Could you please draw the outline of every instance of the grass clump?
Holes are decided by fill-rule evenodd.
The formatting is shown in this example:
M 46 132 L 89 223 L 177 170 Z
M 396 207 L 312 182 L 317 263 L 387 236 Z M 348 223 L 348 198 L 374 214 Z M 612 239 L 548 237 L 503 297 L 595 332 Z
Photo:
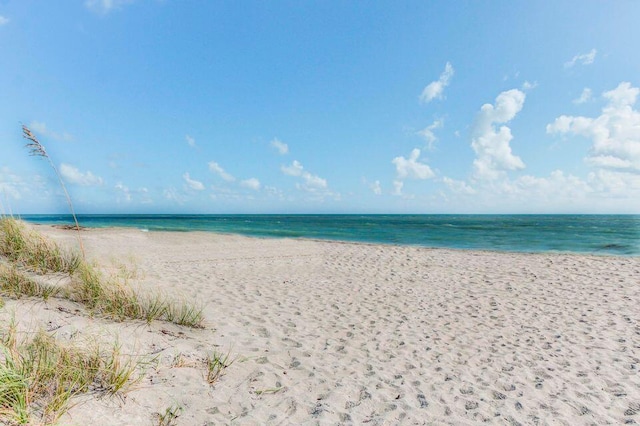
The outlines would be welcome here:
M 202 308 L 183 301 L 175 302 L 157 294 L 141 294 L 135 291 L 128 281 L 134 276 L 121 266 L 118 273 L 105 278 L 97 267 L 80 257 L 64 250 L 41 234 L 29 228 L 21 221 L 11 218 L 0 218 L 0 255 L 9 261 L 7 265 L 0 264 L 0 291 L 12 297 L 31 296 L 46 299 L 52 296 L 61 296 L 85 305 L 90 311 L 118 320 L 133 319 L 141 319 L 150 322 L 157 320 L 164 320 L 180 325 L 196 328 L 202 327 L 203 317 Z M 24 274 L 20 269 L 27 269 L 39 274 L 56 273 L 66 273 L 70 278 L 70 283 L 65 287 L 56 287 L 44 284 Z
M 156 419 L 157 417 L 157 422 L 158 426 L 172 426 L 176 424 L 177 419 L 182 411 L 182 407 L 177 404 L 173 404 L 165 409 L 165 413 L 155 413 Z
M 70 299 L 82 303 L 92 311 L 118 320 L 131 319 L 142 319 L 149 323 L 155 320 L 165 320 L 180 325 L 196 328 L 200 328 L 204 319 L 202 309 L 186 302 L 175 303 L 158 294 L 142 295 L 135 291 L 127 281 L 115 276 L 105 279 L 98 269 L 85 262 L 83 262 L 74 275 L 68 294 Z
M 6 421 L 10 424 L 44 423 L 49 424 L 56 422 L 70 407 L 74 396 L 82 393 L 93 392 L 112 394 L 125 391 L 138 380 L 142 378 L 140 371 L 141 362 L 121 355 L 119 346 L 115 345 L 111 351 L 105 351 L 95 345 L 87 349 L 69 344 L 63 344 L 41 330 L 30 341 L 19 342 L 14 321 L 0 338 L 0 423 Z
M 82 259 L 76 254 L 65 251 L 56 244 L 35 231 L 27 228 L 23 222 L 10 217 L 2 217 L 0 221 L 0 255 L 4 256 L 11 262 L 39 273 L 60 272 L 71 274 L 80 266 Z
M 215 383 L 223 374 L 225 369 L 230 366 L 234 362 L 230 358 L 230 353 L 224 354 L 220 352 L 215 351 L 206 357 L 205 361 L 206 373 L 206 379 L 209 384 Z
M 54 296 L 58 293 L 58 288 L 44 283 L 39 282 L 21 272 L 14 265 L 4 265 L 0 264 L 0 291 L 10 297 L 19 298 L 23 296 L 34 297 L 39 297 L 46 301 L 49 297 Z

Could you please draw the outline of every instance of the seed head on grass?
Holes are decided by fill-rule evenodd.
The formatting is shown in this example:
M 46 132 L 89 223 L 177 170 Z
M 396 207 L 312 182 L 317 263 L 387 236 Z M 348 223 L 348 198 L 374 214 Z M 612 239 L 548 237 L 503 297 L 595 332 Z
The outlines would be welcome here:
M 53 169 L 57 177 L 65 195 L 68 205 L 74 221 L 77 232 L 77 237 L 80 247 L 83 259 L 85 258 L 85 253 L 84 248 L 80 234 L 80 228 L 73 206 L 71 199 L 60 173 L 48 154 L 45 148 L 39 141 L 29 128 L 25 125 L 22 125 L 23 137 L 29 141 L 26 145 L 31 156 L 36 156 L 45 158 Z

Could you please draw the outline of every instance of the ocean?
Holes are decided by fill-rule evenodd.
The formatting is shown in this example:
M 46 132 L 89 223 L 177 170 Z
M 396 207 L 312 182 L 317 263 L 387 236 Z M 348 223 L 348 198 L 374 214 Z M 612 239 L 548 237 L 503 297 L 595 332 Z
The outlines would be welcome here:
M 101 228 L 106 227 L 130 227 L 148 231 L 174 231 L 178 232 L 199 231 L 239 234 L 258 237 L 285 238 L 303 238 L 444 248 L 520 252 L 563 252 L 607 255 L 640 256 L 640 215 L 634 215 L 78 215 L 80 226 Z M 20 218 L 30 222 L 42 224 L 72 224 L 71 215 L 25 215 Z

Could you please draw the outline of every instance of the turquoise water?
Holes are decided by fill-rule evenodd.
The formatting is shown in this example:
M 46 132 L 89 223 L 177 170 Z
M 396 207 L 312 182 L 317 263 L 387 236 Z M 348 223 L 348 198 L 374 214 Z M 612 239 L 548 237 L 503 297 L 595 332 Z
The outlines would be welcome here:
M 77 217 L 83 227 L 132 227 L 152 231 L 209 231 L 263 237 L 307 238 L 464 249 L 528 252 L 565 252 L 636 256 L 640 255 L 640 216 L 636 215 L 81 215 Z M 43 224 L 71 224 L 71 217 L 67 215 L 28 215 L 21 218 L 31 222 Z

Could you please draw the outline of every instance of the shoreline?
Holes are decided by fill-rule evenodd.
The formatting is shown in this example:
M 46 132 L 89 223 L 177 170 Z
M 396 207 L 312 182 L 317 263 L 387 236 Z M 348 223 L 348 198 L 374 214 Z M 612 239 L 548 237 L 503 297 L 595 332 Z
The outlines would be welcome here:
M 429 250 L 436 250 L 460 252 L 474 252 L 492 254 L 554 255 L 608 257 L 633 258 L 640 258 L 640 254 L 620 254 L 589 252 L 563 251 L 558 250 L 536 251 L 504 250 L 499 250 L 471 248 L 446 247 L 442 246 L 429 246 L 417 244 L 388 243 L 351 240 L 345 240 L 326 238 L 271 236 L 264 236 L 230 232 L 202 230 L 164 230 L 148 229 L 131 226 L 118 226 L 98 227 L 80 226 L 80 232 L 88 232 L 104 230 L 121 231 L 133 230 L 144 233 L 171 233 L 181 234 L 198 233 L 206 235 L 208 234 L 233 237 L 234 236 L 260 240 L 277 240 L 306 241 L 322 243 L 350 244 L 367 246 L 398 247 L 408 247 Z M 65 231 L 73 232 L 77 232 L 75 225 L 70 227 L 50 224 L 29 223 L 37 229 L 41 227 L 44 229 L 48 227 Z
M 637 285 L 640 258 L 565 254 L 503 253 L 291 239 L 265 239 L 205 232 L 143 232 L 129 228 L 112 228 L 81 233 L 88 257 L 107 267 L 130 266 L 139 273 L 138 287 L 204 305 L 205 329 L 193 330 L 157 321 L 147 325 L 139 321 L 114 322 L 76 312 L 71 304 L 61 301 L 8 300 L 1 319 L 5 320 L 13 309 L 22 327 L 41 325 L 63 340 L 73 335 L 88 338 L 117 337 L 125 352 L 158 357 L 158 366 L 150 369 L 143 381 L 121 399 L 84 399 L 60 420 L 62 424 L 149 425 L 155 416 L 174 404 L 182 408 L 177 425 L 204 424 L 471 424 L 479 422 L 532 424 L 620 423 L 640 417 L 640 338 L 638 334 L 640 290 Z M 194 364 L 213 351 L 230 354 L 234 361 L 216 383 L 209 385 Z M 76 244 L 76 232 L 43 225 L 35 228 L 63 246 Z
M 306 238 L 315 240 L 340 241 L 392 245 L 405 245 L 422 247 L 503 252 L 542 253 L 550 252 L 622 256 L 640 256 L 640 216 L 634 215 L 397 215 L 176 215 L 162 215 L 118 216 L 101 215 L 80 217 L 81 225 L 90 227 L 121 226 L 151 231 L 184 232 L 202 231 L 245 235 L 260 238 Z M 45 224 L 53 224 L 62 221 L 58 215 L 26 218 Z

